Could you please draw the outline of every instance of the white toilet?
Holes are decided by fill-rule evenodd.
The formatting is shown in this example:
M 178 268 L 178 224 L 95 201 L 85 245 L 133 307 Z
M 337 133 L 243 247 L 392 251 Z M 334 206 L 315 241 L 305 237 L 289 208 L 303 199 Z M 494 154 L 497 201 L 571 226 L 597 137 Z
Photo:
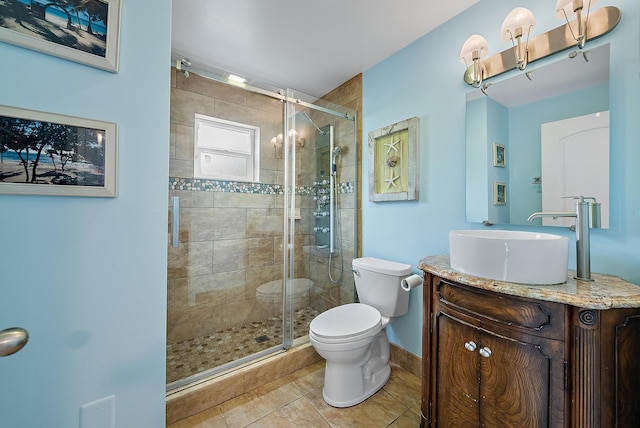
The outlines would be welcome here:
M 309 328 L 309 339 L 315 349 L 326 361 L 323 395 L 325 401 L 335 407 L 346 407 L 355 405 L 364 401 L 384 386 L 390 375 L 389 356 L 390 348 L 385 328 L 392 317 L 402 316 L 408 312 L 409 292 L 401 288 L 401 281 L 413 273 L 410 265 L 367 257 L 353 260 L 352 264 L 356 288 L 361 303 L 347 304 L 330 309 L 313 319 Z

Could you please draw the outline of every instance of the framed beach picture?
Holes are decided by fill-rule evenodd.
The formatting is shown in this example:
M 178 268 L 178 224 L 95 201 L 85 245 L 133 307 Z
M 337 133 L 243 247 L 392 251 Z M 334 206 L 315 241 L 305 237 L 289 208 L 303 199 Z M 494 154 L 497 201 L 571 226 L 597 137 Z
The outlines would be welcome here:
M 59 0 L 0 0 L 0 41 L 16 45 L 113 72 L 118 72 L 118 59 L 120 16 L 120 0 Z
M 493 143 L 493 166 L 498 167 L 506 167 L 506 148 L 504 145 Z
M 106 122 L 4 106 L 0 106 L 0 193 L 11 194 L 116 197 L 117 128 L 115 123 Z

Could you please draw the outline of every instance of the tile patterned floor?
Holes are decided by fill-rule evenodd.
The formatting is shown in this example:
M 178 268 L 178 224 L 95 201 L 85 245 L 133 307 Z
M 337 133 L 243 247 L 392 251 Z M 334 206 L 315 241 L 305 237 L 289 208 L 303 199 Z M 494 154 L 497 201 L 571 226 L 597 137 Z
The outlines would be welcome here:
M 276 316 L 263 321 L 259 321 L 221 331 L 208 336 L 198 337 L 174 344 L 167 345 L 167 368 L 166 375 L 168 384 L 256 353 L 282 343 L 282 316 Z M 298 338 L 308 334 L 309 323 L 319 313 L 311 307 L 295 310 L 294 337 Z
M 417 428 L 420 423 L 420 379 L 413 375 L 397 367 L 393 367 L 389 381 L 383 388 L 363 403 L 349 408 L 334 408 L 325 403 L 322 397 L 322 388 L 324 376 L 324 360 L 261 387 L 188 418 L 168 426 L 168 428 L 233 428 L 252 427 L 256 428 L 283 427 L 309 428 L 324 427 L 402 428 L 407 427 Z

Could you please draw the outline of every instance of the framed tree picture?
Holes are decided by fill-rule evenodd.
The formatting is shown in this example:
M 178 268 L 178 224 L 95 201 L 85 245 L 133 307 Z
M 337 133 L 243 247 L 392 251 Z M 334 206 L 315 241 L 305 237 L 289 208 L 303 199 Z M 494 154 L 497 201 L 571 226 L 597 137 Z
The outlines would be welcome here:
M 88 196 L 116 197 L 116 173 L 117 139 L 116 124 L 112 123 L 4 106 L 0 106 L 0 193 L 35 195 Z
M 120 0 L 84 0 L 80 1 L 62 0 L 0 0 L 0 40 L 12 44 L 113 72 L 118 72 L 118 58 L 120 23 Z
M 418 196 L 419 118 L 415 117 L 369 132 L 368 138 L 369 166 L 369 200 L 376 202 L 410 200 L 416 200 Z

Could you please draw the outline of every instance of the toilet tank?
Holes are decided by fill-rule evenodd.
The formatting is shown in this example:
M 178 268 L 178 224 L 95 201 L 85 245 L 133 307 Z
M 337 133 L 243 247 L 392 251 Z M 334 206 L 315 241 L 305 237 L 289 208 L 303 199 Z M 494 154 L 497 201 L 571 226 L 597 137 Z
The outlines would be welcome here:
M 408 310 L 409 292 L 402 289 L 401 280 L 412 274 L 412 269 L 410 265 L 369 257 L 353 259 L 352 264 L 355 283 L 360 302 L 376 308 L 385 317 L 397 317 L 406 314 Z

